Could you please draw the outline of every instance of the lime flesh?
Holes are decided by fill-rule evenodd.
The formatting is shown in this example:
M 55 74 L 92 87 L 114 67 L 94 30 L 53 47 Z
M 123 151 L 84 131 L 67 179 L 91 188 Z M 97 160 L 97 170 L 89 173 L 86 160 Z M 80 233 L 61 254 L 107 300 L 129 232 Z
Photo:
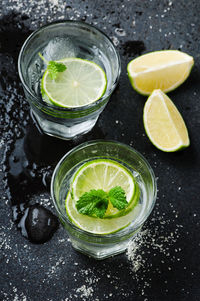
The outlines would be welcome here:
M 166 94 L 160 90 L 154 90 L 152 94 L 149 97 L 145 104 L 143 118 L 145 130 L 149 138 L 154 145 L 158 148 L 163 151 L 170 152 L 176 151 L 186 147 L 190 144 L 188 133 L 185 123 L 181 115 L 174 104 Z
M 130 61 L 127 67 L 128 75 L 130 81 L 134 89 L 139 93 L 145 95 L 150 95 L 154 89 L 160 89 L 164 92 L 168 92 L 173 90 L 177 87 L 181 85 L 188 77 L 194 63 L 193 57 L 183 52 L 175 50 L 164 50 L 162 51 L 157 51 L 148 53 Z
M 88 105 L 96 101 L 101 98 L 104 94 L 106 90 L 107 84 L 107 80 L 106 75 L 104 71 L 100 66 L 93 62 L 86 60 L 78 58 L 66 58 L 56 62 L 59 62 L 65 64 L 67 69 L 63 72 L 59 72 L 56 79 L 53 81 L 49 75 L 49 71 L 47 69 L 45 72 L 42 79 L 42 90 L 48 98 L 51 103 L 58 106 L 69 108 L 74 108 L 83 106 Z

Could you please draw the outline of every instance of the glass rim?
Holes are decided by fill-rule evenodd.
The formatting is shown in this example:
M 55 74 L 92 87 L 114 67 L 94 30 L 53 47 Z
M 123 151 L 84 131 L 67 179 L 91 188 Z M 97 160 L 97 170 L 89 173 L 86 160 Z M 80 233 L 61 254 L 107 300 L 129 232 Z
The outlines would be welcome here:
M 103 102 L 106 98 L 110 96 L 118 84 L 121 71 L 121 62 L 119 54 L 113 42 L 112 41 L 105 33 L 95 26 L 90 24 L 86 22 L 73 20 L 58 20 L 60 21 L 55 21 L 42 26 L 31 33 L 24 42 L 19 53 L 18 60 L 18 70 L 19 76 L 23 86 L 25 89 L 37 103 L 41 106 L 41 105 L 49 109 L 51 109 L 62 112 L 77 112 L 86 110 L 96 106 Z M 106 90 L 102 97 L 90 104 L 84 106 L 72 108 L 56 107 L 52 104 L 52 105 L 45 102 L 43 102 L 37 97 L 36 96 L 28 86 L 25 81 L 21 66 L 22 57 L 30 40 L 39 32 L 47 28 L 52 27 L 56 25 L 63 24 L 63 25 L 68 23 L 69 25 L 70 23 L 76 25 L 88 27 L 104 36 L 109 42 L 112 46 L 117 58 L 118 66 L 117 74 L 116 75 L 113 81 L 113 83 L 109 90 Z
M 154 172 L 152 168 L 144 156 L 139 152 L 132 147 L 124 143 L 114 140 L 105 140 L 100 139 L 96 140 L 93 140 L 82 143 L 79 145 L 73 148 L 64 155 L 57 164 L 53 172 L 51 180 L 51 188 L 50 186 L 51 197 L 53 201 L 54 206 L 57 212 L 61 217 L 63 221 L 67 222 L 70 226 L 71 227 L 81 234 L 87 235 L 87 236 L 95 238 L 104 238 L 106 239 L 117 238 L 121 237 L 125 235 L 128 235 L 135 231 L 139 229 L 147 219 L 151 213 L 155 205 L 157 194 L 157 185 L 156 178 Z M 107 234 L 97 234 L 86 231 L 81 229 L 74 224 L 68 219 L 66 217 L 60 210 L 57 205 L 56 200 L 56 198 L 54 192 L 54 184 L 57 173 L 60 167 L 65 160 L 71 153 L 75 152 L 80 149 L 85 147 L 85 146 L 94 144 L 98 144 L 99 143 L 111 143 L 120 145 L 135 153 L 143 160 L 146 165 L 151 176 L 153 187 L 153 195 L 151 205 L 146 213 L 140 220 L 130 227 L 129 225 L 122 229 L 113 233 Z

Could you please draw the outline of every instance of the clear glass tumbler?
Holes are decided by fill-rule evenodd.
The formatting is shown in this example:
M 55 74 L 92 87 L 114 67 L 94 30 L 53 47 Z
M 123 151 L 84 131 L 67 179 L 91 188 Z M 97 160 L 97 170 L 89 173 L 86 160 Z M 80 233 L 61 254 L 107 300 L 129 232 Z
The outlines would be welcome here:
M 141 228 L 144 223 L 150 214 L 154 206 L 156 198 L 157 190 L 156 182 L 154 174 L 149 164 L 143 156 L 131 147 L 121 143 L 113 141 L 107 141 L 97 140 L 84 143 L 68 152 L 60 161 L 57 165 L 52 176 L 51 187 L 51 195 L 60 220 L 62 224 L 67 231 L 72 244 L 75 249 L 85 254 L 98 259 L 102 259 L 125 251 L 129 242 Z M 70 186 L 70 182 L 77 169 L 86 161 L 105 158 L 113 160 L 125 166 L 134 176 L 140 188 L 140 198 L 135 210 L 137 212 L 132 221 L 128 226 L 118 231 L 111 234 L 94 234 L 83 230 L 76 226 L 69 218 L 66 212 L 65 202 Z
M 118 82 L 120 74 L 120 58 L 111 40 L 102 32 L 93 26 L 82 22 L 72 21 L 63 21 L 50 24 L 46 26 L 42 27 L 31 34 L 24 43 L 19 54 L 18 65 L 19 76 L 23 85 L 25 96 L 30 105 L 32 115 L 44 133 L 63 139 L 71 139 L 77 136 L 85 133 L 91 130 L 107 103 Z M 85 106 L 73 108 L 66 108 L 58 107 L 44 101 L 41 96 L 40 85 L 41 78 L 45 68 L 45 64 L 38 56 L 39 52 L 43 54 L 47 60 L 56 60 L 68 57 L 77 57 L 95 62 L 102 67 L 106 74 L 107 78 L 107 86 L 106 91 L 100 99 L 93 103 Z

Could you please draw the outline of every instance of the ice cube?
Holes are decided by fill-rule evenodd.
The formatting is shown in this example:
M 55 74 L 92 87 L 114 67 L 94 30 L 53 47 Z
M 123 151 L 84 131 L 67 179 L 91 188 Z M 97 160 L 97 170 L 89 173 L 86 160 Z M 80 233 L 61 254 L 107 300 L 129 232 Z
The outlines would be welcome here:
M 54 39 L 50 40 L 46 47 L 44 48 L 43 53 L 44 58 L 48 61 L 53 60 L 58 60 L 69 57 L 76 57 L 77 55 L 77 49 L 75 45 L 73 44 L 72 40 L 68 37 L 64 38 L 60 37 L 55 37 Z

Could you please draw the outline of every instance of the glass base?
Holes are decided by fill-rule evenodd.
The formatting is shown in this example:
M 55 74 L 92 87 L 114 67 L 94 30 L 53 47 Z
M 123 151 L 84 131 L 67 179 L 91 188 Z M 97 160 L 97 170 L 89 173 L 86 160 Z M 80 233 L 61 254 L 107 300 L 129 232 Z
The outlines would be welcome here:
M 73 248 L 78 251 L 86 255 L 95 259 L 100 260 L 105 259 L 118 254 L 125 252 L 127 248 L 130 241 L 130 239 L 127 240 L 123 242 L 121 242 L 114 244 L 107 244 L 102 245 L 98 244 L 99 245 L 91 244 L 92 243 L 89 244 L 75 240 L 72 238 L 70 238 Z
M 56 123 L 46 119 L 44 119 L 37 115 L 31 109 L 31 114 L 32 118 L 35 122 L 40 130 L 41 131 L 47 135 L 66 140 L 70 140 L 76 138 L 77 136 L 85 134 L 91 130 L 94 126 L 95 125 L 98 118 L 88 120 L 75 124 L 67 125 Z
M 88 241 L 82 240 L 69 234 L 69 231 L 68 233 L 71 242 L 74 249 L 86 255 L 95 259 L 100 260 L 108 258 L 122 253 L 126 251 L 130 242 L 135 239 L 136 236 L 138 232 L 140 232 L 141 228 L 140 226 L 132 235 L 125 239 L 117 242 L 107 243 L 109 242 L 103 243 L 93 243 Z

